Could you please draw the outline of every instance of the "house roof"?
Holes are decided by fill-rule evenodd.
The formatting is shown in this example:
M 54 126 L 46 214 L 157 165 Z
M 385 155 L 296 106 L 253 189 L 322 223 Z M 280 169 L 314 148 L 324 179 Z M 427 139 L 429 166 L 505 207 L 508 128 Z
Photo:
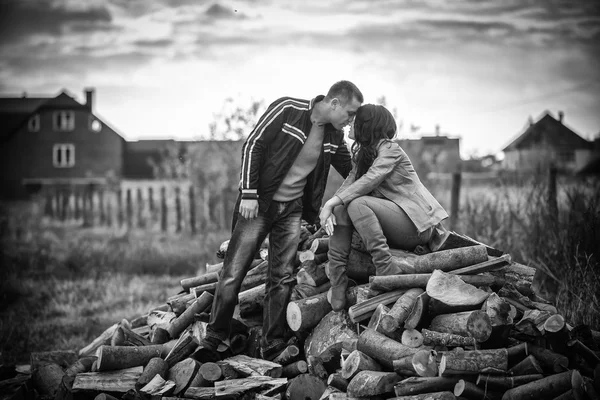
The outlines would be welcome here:
M 544 115 L 536 122 L 528 125 L 524 132 L 503 149 L 504 152 L 519 149 L 533 147 L 541 142 L 545 142 L 557 147 L 584 148 L 591 148 L 591 143 L 580 136 L 561 122 L 553 117 L 549 111 L 545 111 Z
M 77 101 L 67 93 L 64 89 L 56 97 L 29 97 L 23 96 L 19 97 L 15 96 L 11 97 L 0 97 L 0 141 L 6 141 L 22 126 L 26 123 L 32 115 L 42 109 L 77 108 L 82 108 L 86 107 Z

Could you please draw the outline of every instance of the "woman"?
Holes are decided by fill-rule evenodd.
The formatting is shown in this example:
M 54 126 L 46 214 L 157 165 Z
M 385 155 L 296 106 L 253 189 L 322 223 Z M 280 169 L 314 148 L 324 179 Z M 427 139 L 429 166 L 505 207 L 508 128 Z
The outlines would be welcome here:
M 355 140 L 352 146 L 353 170 L 332 198 L 325 203 L 319 215 L 321 224 L 329 235 L 329 263 L 326 272 L 331 282 L 331 305 L 334 310 L 339 311 L 345 307 L 345 293 L 347 285 L 346 264 L 349 256 L 353 227 L 358 232 L 371 255 L 377 275 L 402 274 L 402 267 L 393 262 L 389 247 L 412 251 L 416 246 L 428 243 L 435 226 L 449 216 L 420 181 L 409 158 L 396 142 L 392 141 L 396 133 L 396 124 L 390 112 L 383 106 L 367 104 L 358 109 L 350 138 Z

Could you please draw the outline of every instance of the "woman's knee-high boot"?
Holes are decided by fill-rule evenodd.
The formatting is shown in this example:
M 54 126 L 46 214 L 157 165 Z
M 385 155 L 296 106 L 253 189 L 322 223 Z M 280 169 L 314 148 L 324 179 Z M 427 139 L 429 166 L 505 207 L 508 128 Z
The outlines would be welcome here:
M 329 248 L 328 255 L 329 261 L 326 270 L 326 274 L 331 282 L 330 297 L 331 306 L 334 311 L 339 311 L 345 308 L 346 302 L 346 291 L 348 283 L 348 279 L 346 271 L 346 266 L 351 247 L 351 243 L 353 228 L 351 225 L 338 225 L 335 226 L 334 231 L 329 240 Z

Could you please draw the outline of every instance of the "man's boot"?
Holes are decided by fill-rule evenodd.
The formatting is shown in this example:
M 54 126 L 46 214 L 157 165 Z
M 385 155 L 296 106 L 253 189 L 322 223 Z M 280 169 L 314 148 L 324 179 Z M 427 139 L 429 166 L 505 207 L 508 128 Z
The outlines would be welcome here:
M 329 253 L 328 251 L 329 262 L 326 269 L 326 274 L 331 282 L 331 286 L 329 294 L 330 303 L 334 311 L 339 311 L 345 308 L 346 302 L 346 291 L 348 284 L 348 278 L 346 272 L 346 266 L 350 252 L 351 246 L 351 241 L 353 229 L 352 225 L 343 225 L 339 224 L 335 226 L 333 234 L 329 240 Z

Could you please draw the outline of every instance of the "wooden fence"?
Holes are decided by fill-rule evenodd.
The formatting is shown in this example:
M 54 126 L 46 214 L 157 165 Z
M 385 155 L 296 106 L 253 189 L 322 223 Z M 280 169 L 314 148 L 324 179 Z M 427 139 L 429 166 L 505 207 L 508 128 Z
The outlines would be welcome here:
M 50 218 L 65 222 L 80 222 L 84 227 L 101 226 L 116 226 L 178 233 L 187 232 L 195 235 L 199 230 L 228 229 L 231 219 L 231 212 L 235 199 L 228 193 L 215 194 L 205 190 L 199 190 L 188 181 L 154 180 L 139 181 L 123 180 L 117 188 L 98 185 L 56 185 L 45 188 L 43 193 L 45 200 L 44 213 Z

